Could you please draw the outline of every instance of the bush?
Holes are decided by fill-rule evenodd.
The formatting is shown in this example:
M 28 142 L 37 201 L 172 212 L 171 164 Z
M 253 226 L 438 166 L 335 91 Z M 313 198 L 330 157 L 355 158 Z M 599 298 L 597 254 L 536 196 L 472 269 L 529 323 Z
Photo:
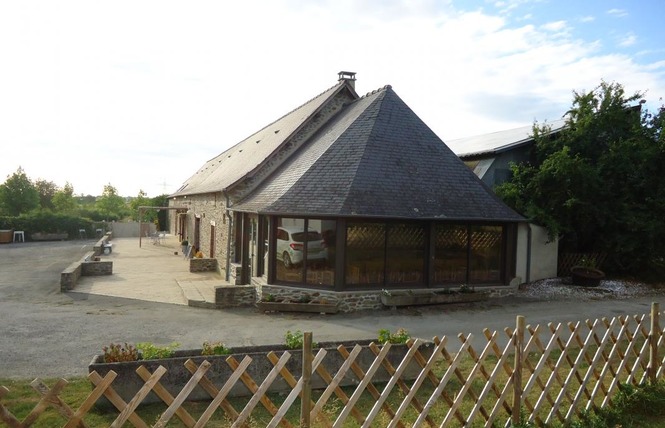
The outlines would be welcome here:
M 201 355 L 227 355 L 231 353 L 231 350 L 224 346 L 223 342 L 213 342 L 205 341 L 203 343 Z
M 180 346 L 179 343 L 174 342 L 169 345 L 162 347 L 156 346 L 149 342 L 144 342 L 140 343 L 137 343 L 136 347 L 138 348 L 141 353 L 141 357 L 146 360 L 157 359 L 169 358 L 173 356 L 176 349 Z
M 112 343 L 107 347 L 102 348 L 104 355 L 104 362 L 108 363 L 130 361 L 137 361 L 139 358 L 138 350 L 130 344 L 125 343 L 124 346 L 117 344 Z
M 304 341 L 304 336 L 303 332 L 299 330 L 292 332 L 290 330 L 285 333 L 285 344 L 288 349 L 302 349 Z M 312 342 L 312 347 L 316 347 L 318 343 Z
M 93 224 L 91 220 L 74 216 L 46 211 L 41 211 L 28 214 L 24 214 L 17 217 L 0 217 L 0 229 L 10 229 L 26 231 L 26 235 L 39 232 L 48 233 L 67 233 L 70 239 L 74 238 L 78 238 L 80 229 L 84 229 L 90 232 L 90 237 L 93 229 Z
M 393 335 L 390 330 L 386 329 L 380 329 L 378 335 L 378 339 L 379 343 L 383 344 L 387 343 L 396 344 L 406 344 L 411 337 L 407 330 L 403 328 L 399 328 Z

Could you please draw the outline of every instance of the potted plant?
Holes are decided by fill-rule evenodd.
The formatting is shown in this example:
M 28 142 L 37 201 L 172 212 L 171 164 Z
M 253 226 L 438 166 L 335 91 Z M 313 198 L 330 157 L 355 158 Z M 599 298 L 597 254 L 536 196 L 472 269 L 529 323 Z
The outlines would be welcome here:
M 577 265 L 571 268 L 571 275 L 573 284 L 580 286 L 595 287 L 599 285 L 601 280 L 604 279 L 605 275 L 603 271 L 599 270 L 596 266 L 596 262 L 595 258 L 582 257 L 582 258 Z

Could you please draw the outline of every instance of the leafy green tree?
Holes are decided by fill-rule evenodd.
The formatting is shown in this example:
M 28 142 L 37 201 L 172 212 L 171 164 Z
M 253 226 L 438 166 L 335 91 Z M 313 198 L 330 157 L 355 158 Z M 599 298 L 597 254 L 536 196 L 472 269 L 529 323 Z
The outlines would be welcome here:
M 39 194 L 40 202 L 40 207 L 43 209 L 52 210 L 54 209 L 53 198 L 58 190 L 58 186 L 53 182 L 42 179 L 38 179 L 34 184 Z
M 77 204 L 74 195 L 74 189 L 72 185 L 67 181 L 63 189 L 58 190 L 54 195 L 52 199 L 53 204 L 55 211 L 65 213 L 71 213 L 75 212 L 77 208 Z
M 560 237 L 560 251 L 589 252 L 605 252 L 608 256 L 607 270 L 638 273 L 652 266 L 665 256 L 665 230 L 662 226 L 665 215 L 665 149 L 662 131 L 664 116 L 662 108 L 656 115 L 641 109 L 642 93 L 627 95 L 620 84 L 602 82 L 595 90 L 583 93 L 574 92 L 573 103 L 567 115 L 566 127 L 555 137 L 549 136 L 546 127 L 534 127 L 535 144 L 532 162 L 513 166 L 513 179 L 497 187 L 496 192 L 511 206 L 529 218 L 547 228 L 551 238 Z
M 15 173 L 8 177 L 4 184 L 0 185 L 0 211 L 9 216 L 17 216 L 21 214 L 27 213 L 39 207 L 40 201 L 39 193 L 32 182 L 20 166 Z
M 139 206 L 151 206 L 150 200 L 147 196 L 147 193 L 141 189 L 136 197 L 131 200 L 129 204 L 131 212 L 130 217 L 135 221 L 152 222 L 156 217 L 155 213 L 146 210 L 143 214 L 143 218 L 139 219 Z
M 122 197 L 118 195 L 116 188 L 110 184 L 105 185 L 102 195 L 96 200 L 95 206 L 105 217 L 108 220 L 119 219 L 124 217 L 127 213 L 125 201 Z

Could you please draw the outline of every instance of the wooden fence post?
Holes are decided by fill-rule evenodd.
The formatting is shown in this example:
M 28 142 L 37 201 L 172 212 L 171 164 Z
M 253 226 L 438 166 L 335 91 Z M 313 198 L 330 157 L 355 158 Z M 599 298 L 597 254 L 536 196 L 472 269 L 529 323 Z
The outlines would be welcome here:
M 651 384 L 655 384 L 657 380 L 657 372 L 659 367 L 658 346 L 660 336 L 659 315 L 659 303 L 655 302 L 652 302 L 651 309 L 651 321 L 649 337 L 649 344 L 650 348 L 648 368 L 648 376 Z
M 525 316 L 518 315 L 516 319 L 516 329 L 513 336 L 514 350 L 513 392 L 512 416 L 511 420 L 513 426 L 520 424 L 521 415 L 522 389 L 522 372 L 524 344 L 525 322 Z
M 311 385 L 312 363 L 312 332 L 305 332 L 303 336 L 302 363 L 302 385 L 301 404 L 300 427 L 305 428 L 310 428 L 311 396 Z

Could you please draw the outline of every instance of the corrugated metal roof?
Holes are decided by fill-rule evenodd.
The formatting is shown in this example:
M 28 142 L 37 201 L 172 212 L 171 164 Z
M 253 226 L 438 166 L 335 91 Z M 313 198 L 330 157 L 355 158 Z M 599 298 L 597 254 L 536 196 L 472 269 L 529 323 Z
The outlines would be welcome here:
M 262 165 L 292 135 L 322 106 L 345 86 L 345 81 L 340 82 L 294 110 L 217 156 L 209 160 L 174 193 L 169 196 L 177 196 L 218 192 L 226 189 L 243 178 Z
M 463 158 L 485 154 L 495 154 L 518 146 L 532 141 L 533 131 L 533 125 L 523 127 L 474 136 L 451 140 L 446 143 L 458 156 Z M 551 133 L 560 131 L 565 125 L 565 119 L 544 123 L 551 127 Z
M 396 94 L 391 86 L 371 93 L 348 106 L 301 147 L 249 196 L 232 207 L 237 210 L 257 212 L 268 214 L 297 215 L 384 217 L 414 219 L 436 219 L 510 221 L 525 221 L 522 217 L 500 201 Z

